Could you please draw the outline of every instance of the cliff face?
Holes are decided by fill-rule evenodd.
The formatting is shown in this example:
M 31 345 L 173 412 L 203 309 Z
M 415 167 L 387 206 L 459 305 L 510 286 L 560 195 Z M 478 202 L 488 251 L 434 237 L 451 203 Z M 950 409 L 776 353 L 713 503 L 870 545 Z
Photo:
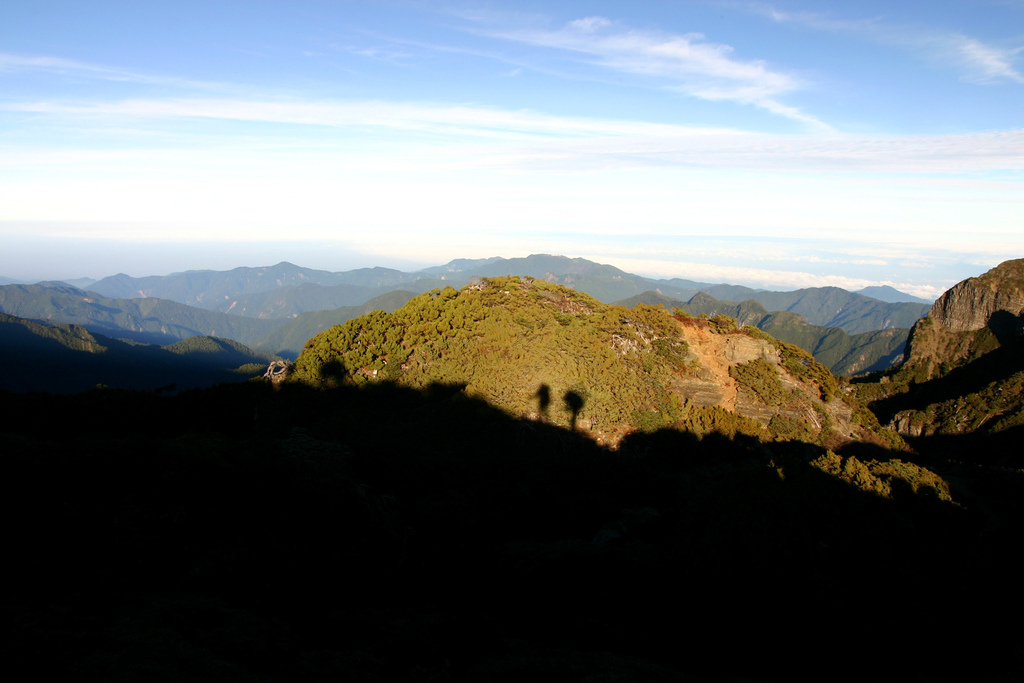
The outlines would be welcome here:
M 858 395 L 869 400 L 879 420 L 904 436 L 956 435 L 982 432 L 991 434 L 1024 424 L 1024 259 L 1004 262 L 981 276 L 963 281 L 946 292 L 936 302 L 927 317 L 919 321 L 911 331 L 904 364 L 877 384 L 861 386 Z
M 964 280 L 943 294 L 936 302 L 929 313 L 942 327 L 955 332 L 963 332 L 981 329 L 989 325 L 991 320 L 999 313 L 1007 313 L 1018 318 L 1024 310 L 1024 258 L 1005 262 L 981 276 Z
M 1004 262 L 981 276 L 964 280 L 945 292 L 934 304 L 927 317 L 919 321 L 912 330 L 908 341 L 905 359 L 908 364 L 930 361 L 939 363 L 958 364 L 967 358 L 989 350 L 978 347 L 991 342 L 991 333 L 1002 339 L 1020 336 L 1024 330 L 1024 258 Z

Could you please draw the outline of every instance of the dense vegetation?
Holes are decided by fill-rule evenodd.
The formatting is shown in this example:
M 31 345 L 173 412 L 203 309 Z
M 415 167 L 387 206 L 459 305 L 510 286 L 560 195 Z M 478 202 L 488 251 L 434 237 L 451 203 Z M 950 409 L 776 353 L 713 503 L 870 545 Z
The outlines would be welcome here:
M 858 397 L 868 402 L 884 424 L 891 424 L 906 435 L 937 434 L 949 435 L 974 432 L 995 433 L 1024 424 L 1024 338 L 1011 339 L 1001 344 L 989 328 L 958 335 L 963 353 L 959 361 L 939 362 L 931 357 L 904 364 L 887 372 L 867 376 L 855 381 Z
M 335 325 L 342 324 L 348 320 L 377 310 L 389 312 L 405 304 L 414 294 L 404 290 L 395 290 L 378 296 L 360 305 L 343 307 L 329 310 L 319 310 L 297 314 L 265 337 L 254 347 L 259 350 L 293 359 L 298 356 L 308 340 L 314 336 Z
M 442 381 L 462 386 L 468 395 L 480 397 L 515 416 L 537 417 L 564 426 L 577 426 L 611 444 L 632 430 L 650 431 L 684 422 L 699 406 L 691 405 L 687 382 L 701 376 L 702 363 L 723 362 L 721 358 L 701 358 L 687 345 L 687 328 L 661 308 L 639 304 L 631 309 L 603 304 L 580 292 L 532 278 L 484 278 L 460 292 L 450 288 L 425 293 L 390 314 L 378 311 L 337 326 L 310 340 L 295 364 L 293 380 L 325 387 L 390 380 L 417 389 Z M 805 352 L 781 344 L 757 331 L 738 330 L 733 319 L 723 316 L 690 323 L 715 334 L 748 337 L 755 332 L 782 350 L 784 365 L 769 368 L 777 384 L 785 367 L 792 380 L 804 382 L 814 390 L 789 392 L 785 406 L 780 399 L 765 404 L 778 410 L 761 415 L 765 427 L 776 412 L 793 407 L 835 400 L 835 379 Z M 822 427 L 809 431 L 816 438 Z
M 376 379 L 400 380 L 405 386 L 424 387 L 440 380 L 464 386 L 470 395 L 486 396 L 493 404 L 515 415 L 539 414 L 557 424 L 568 425 L 575 417 L 598 430 L 611 431 L 630 422 L 632 411 L 677 411 L 681 408 L 657 381 L 659 374 L 681 367 L 687 349 L 665 313 L 643 308 L 628 310 L 606 306 L 586 295 L 530 278 L 493 278 L 468 289 L 461 296 L 452 287 L 418 296 L 391 314 L 378 312 L 353 320 L 311 340 L 295 365 L 295 379 L 330 385 L 345 381 L 358 384 Z M 569 394 L 578 395 L 582 406 L 574 409 Z

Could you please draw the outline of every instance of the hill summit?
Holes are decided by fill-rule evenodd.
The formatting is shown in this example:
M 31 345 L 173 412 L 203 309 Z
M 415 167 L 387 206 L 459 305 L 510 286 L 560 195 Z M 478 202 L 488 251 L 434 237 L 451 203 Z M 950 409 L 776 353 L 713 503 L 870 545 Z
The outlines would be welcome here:
M 802 349 L 778 341 L 753 327 L 737 328 L 734 320 L 725 316 L 698 318 L 671 315 L 662 308 L 641 304 L 631 308 L 601 303 L 589 295 L 563 286 L 527 277 L 482 278 L 462 289 L 440 288 L 416 297 L 392 313 L 375 312 L 334 327 L 311 339 L 295 364 L 294 380 L 320 386 L 386 381 L 420 389 L 441 383 L 452 385 L 513 415 L 583 429 L 604 443 L 615 444 L 626 433 L 676 427 L 703 434 L 711 430 L 754 435 L 764 439 L 794 439 L 837 442 L 878 438 L 865 426 L 873 421 L 854 417 L 859 411 L 842 397 L 835 378 Z

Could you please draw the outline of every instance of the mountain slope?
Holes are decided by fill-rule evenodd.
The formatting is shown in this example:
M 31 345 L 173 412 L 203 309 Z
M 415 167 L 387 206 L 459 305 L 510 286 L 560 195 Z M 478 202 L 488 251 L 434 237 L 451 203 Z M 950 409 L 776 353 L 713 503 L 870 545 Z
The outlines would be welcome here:
M 899 361 L 902 357 L 908 330 L 893 328 L 851 335 L 841 328 L 812 325 L 803 320 L 798 314 L 787 311 L 769 313 L 759 302 L 752 300 L 740 302 L 717 300 L 707 292 L 699 292 L 687 301 L 672 299 L 653 292 L 646 293 L 621 301 L 620 305 L 631 306 L 641 302 L 651 305 L 661 305 L 670 310 L 678 308 L 691 315 L 712 317 L 722 314 L 736 319 L 739 325 L 752 325 L 784 342 L 798 346 L 810 352 L 816 359 L 837 375 L 847 376 L 884 369 Z
M 306 283 L 299 285 L 286 285 L 268 291 L 244 294 L 229 298 L 209 308 L 222 312 L 240 316 L 270 319 L 275 318 L 293 318 L 300 314 L 315 311 L 323 311 L 362 304 L 374 295 L 379 289 L 347 284 L 326 286 L 313 283 Z
M 858 393 L 871 403 L 879 418 L 905 435 L 914 436 L 935 434 L 954 435 L 977 433 L 994 434 L 1024 425 L 1024 259 L 1003 263 L 979 277 L 967 279 L 947 291 L 936 301 L 927 317 L 919 321 L 911 331 L 903 365 L 883 375 L 858 384 Z
M 902 302 L 922 304 L 930 306 L 933 302 L 907 294 L 889 286 L 870 286 L 857 291 L 855 293 L 889 303 L 898 303 Z
M 886 303 L 834 287 L 805 288 L 791 292 L 755 292 L 750 296 L 771 311 L 788 311 L 800 314 L 808 323 L 830 327 L 840 327 L 852 334 L 891 328 L 908 329 L 929 310 L 928 304 L 898 303 Z
M 361 305 L 342 307 L 332 310 L 317 311 L 299 314 L 273 331 L 255 345 L 255 349 L 288 358 L 296 358 L 308 340 L 327 329 L 361 315 L 367 314 L 375 310 L 390 312 L 403 305 L 415 295 L 411 291 L 395 290 L 376 297 Z
M 169 275 L 136 278 L 123 274 L 104 278 L 88 286 L 88 290 L 112 298 L 161 298 L 216 311 L 225 302 L 247 294 L 266 292 L 282 287 L 314 284 L 324 286 L 351 285 L 373 288 L 397 285 L 414 277 L 396 270 L 381 268 L 367 268 L 341 273 L 302 268 L 286 261 L 273 266 L 236 268 L 229 271 L 188 271 Z
M 0 391 L 70 393 L 84 391 L 98 385 L 120 388 L 149 390 L 170 386 L 180 389 L 205 386 L 228 381 L 239 381 L 261 374 L 271 357 L 254 352 L 236 342 L 208 337 L 193 337 L 165 347 L 128 343 L 91 333 L 80 325 L 50 325 L 0 313 L 0 346 L 3 350 L 4 370 L 0 375 Z
M 0 287 L 0 311 L 23 318 L 81 325 L 94 333 L 151 344 L 164 344 L 194 336 L 213 336 L 232 339 L 247 345 L 253 345 L 286 321 L 282 320 L 260 320 L 203 310 L 172 301 L 153 298 L 135 299 L 111 299 L 71 287 L 47 287 L 39 285 L 9 285 Z

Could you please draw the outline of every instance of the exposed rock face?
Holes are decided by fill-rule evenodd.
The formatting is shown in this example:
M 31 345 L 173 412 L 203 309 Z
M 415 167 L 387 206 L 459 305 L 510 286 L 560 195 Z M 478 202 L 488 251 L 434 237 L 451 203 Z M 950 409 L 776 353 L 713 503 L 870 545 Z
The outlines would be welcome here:
M 1022 408 L 1021 379 L 1024 373 L 1024 259 L 1004 262 L 981 276 L 963 281 L 946 292 L 935 303 L 928 316 L 917 322 L 909 335 L 904 365 L 871 389 L 875 392 L 875 404 L 884 413 L 875 413 L 891 428 L 906 437 L 926 437 L 936 434 L 994 433 L 1017 424 Z
M 1019 317 L 1024 310 L 1024 258 L 1005 262 L 981 276 L 962 281 L 946 292 L 936 302 L 929 313 L 942 327 L 955 332 L 963 332 L 981 329 L 989 325 L 994 315 L 1003 312 Z
M 748 362 L 758 359 L 763 359 L 772 364 L 779 364 L 779 353 L 777 349 L 764 340 L 738 335 L 733 335 L 726 338 L 725 358 L 735 364 Z
M 1020 336 L 1024 331 L 1024 258 L 1005 262 L 981 276 L 964 280 L 945 292 L 934 304 L 927 317 L 919 320 L 912 330 L 908 339 L 905 356 L 905 363 L 936 362 L 958 364 L 971 355 L 976 355 L 980 338 L 977 332 L 988 329 L 1000 338 Z

